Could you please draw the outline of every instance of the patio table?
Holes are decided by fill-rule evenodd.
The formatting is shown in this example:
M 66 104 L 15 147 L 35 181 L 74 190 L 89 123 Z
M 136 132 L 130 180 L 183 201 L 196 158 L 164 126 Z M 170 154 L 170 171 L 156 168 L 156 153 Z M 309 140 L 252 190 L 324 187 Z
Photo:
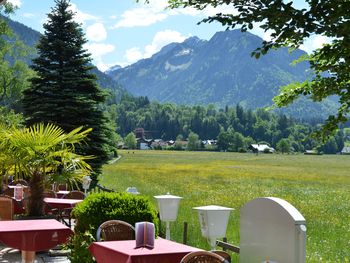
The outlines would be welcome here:
M 68 227 L 53 219 L 38 219 L 36 220 L 22 220 L 0 221 L 0 242 L 9 247 L 18 249 L 22 251 L 22 262 L 28 263 L 33 262 L 35 255 L 35 251 L 41 251 L 50 249 L 59 244 L 65 243 L 69 236 L 73 234 L 73 231 Z
M 44 202 L 49 205 L 50 209 L 55 209 L 59 210 L 57 215 L 59 220 L 63 223 L 70 227 L 71 225 L 71 218 L 70 213 L 73 207 L 77 204 L 83 201 L 84 200 L 76 199 L 71 199 L 53 198 L 44 198 Z M 68 222 L 67 222 L 63 219 L 68 219 Z
M 83 201 L 84 200 L 76 199 L 71 199 L 53 198 L 44 198 L 44 202 L 48 204 L 51 208 L 56 208 L 60 210 L 67 208 L 72 208 L 78 203 Z
M 164 239 L 159 238 L 155 240 L 154 249 L 144 247 L 140 248 L 135 248 L 136 244 L 136 240 L 113 241 L 95 242 L 90 245 L 89 249 L 97 261 L 99 263 L 169 263 L 179 263 L 184 256 L 189 253 L 195 251 L 200 251 L 200 249 Z

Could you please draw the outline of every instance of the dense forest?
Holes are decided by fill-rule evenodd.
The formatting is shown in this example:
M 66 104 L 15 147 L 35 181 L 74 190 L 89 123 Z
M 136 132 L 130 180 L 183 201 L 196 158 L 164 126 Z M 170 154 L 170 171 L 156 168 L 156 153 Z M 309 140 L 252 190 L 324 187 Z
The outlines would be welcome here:
M 128 95 L 124 95 L 119 103 L 111 105 L 108 110 L 110 114 L 117 124 L 117 131 L 123 138 L 132 131 L 137 128 L 143 128 L 149 138 L 169 140 L 174 140 L 178 138 L 188 138 L 191 132 L 197 134 L 200 140 L 204 140 L 213 139 L 217 140 L 217 150 L 243 151 L 247 150 L 249 144 L 265 142 L 278 149 L 287 148 L 287 152 L 291 151 L 300 152 L 307 150 L 316 149 L 321 152 L 328 153 L 337 153 L 344 147 L 345 136 L 343 131 L 339 131 L 336 136 L 332 138 L 325 144 L 321 144 L 313 139 L 311 135 L 315 128 L 309 124 L 302 124 L 284 115 L 277 115 L 269 112 L 263 109 L 259 109 L 254 111 L 245 109 L 238 104 L 234 107 L 226 107 L 223 109 L 218 109 L 212 104 L 206 106 L 193 106 L 177 105 L 169 103 L 162 104 L 155 102 L 150 102 L 147 97 L 135 97 Z

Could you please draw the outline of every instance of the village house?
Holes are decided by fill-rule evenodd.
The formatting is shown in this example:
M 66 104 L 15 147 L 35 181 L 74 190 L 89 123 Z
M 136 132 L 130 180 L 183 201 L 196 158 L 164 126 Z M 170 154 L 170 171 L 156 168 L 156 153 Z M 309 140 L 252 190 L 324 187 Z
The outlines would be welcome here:
M 350 146 L 347 146 L 343 147 L 343 148 L 341 152 L 341 154 L 350 154 Z
M 154 141 L 153 139 L 137 138 L 136 137 L 137 145 L 137 149 L 142 150 L 147 150 L 151 149 L 152 142 Z
M 274 153 L 275 151 L 275 149 L 266 144 L 251 144 L 248 148 L 254 152 L 257 153 Z

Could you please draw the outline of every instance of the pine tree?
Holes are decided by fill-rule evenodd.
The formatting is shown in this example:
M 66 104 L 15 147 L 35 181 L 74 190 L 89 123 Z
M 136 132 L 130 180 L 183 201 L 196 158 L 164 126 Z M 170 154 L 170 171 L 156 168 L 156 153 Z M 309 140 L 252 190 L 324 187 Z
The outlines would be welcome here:
M 91 73 L 91 57 L 83 47 L 87 41 L 84 36 L 81 26 L 73 20 L 74 14 L 69 8 L 70 4 L 69 0 L 55 0 L 56 5 L 48 15 L 48 21 L 44 25 L 45 31 L 38 44 L 38 57 L 34 59 L 32 67 L 38 75 L 31 80 L 31 87 L 24 92 L 23 102 L 27 125 L 40 122 L 57 124 L 68 132 L 79 126 L 93 129 L 85 143 L 80 145 L 76 152 L 83 155 L 91 155 L 95 157 L 88 162 L 94 170 L 93 179 L 97 180 L 97 176 L 101 171 L 101 166 L 114 154 L 114 146 L 112 146 L 113 131 L 109 125 L 109 121 L 101 108 L 106 99 L 106 94 L 97 86 L 95 75 Z

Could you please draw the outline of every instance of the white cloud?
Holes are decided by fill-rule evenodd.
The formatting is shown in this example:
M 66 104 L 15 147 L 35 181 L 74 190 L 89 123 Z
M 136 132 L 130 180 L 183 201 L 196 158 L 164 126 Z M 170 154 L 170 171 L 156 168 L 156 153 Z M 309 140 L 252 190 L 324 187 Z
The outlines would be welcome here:
M 313 50 L 321 48 L 324 44 L 331 43 L 331 38 L 326 37 L 326 36 L 319 35 L 315 35 L 309 38 L 310 39 L 305 40 L 304 44 L 300 46 L 300 48 L 310 54 Z
M 148 26 L 164 20 L 170 16 L 183 15 L 193 16 L 197 16 L 201 18 L 212 16 L 218 13 L 223 13 L 232 14 L 237 12 L 232 6 L 228 5 L 223 5 L 216 7 L 209 6 L 203 10 L 198 10 L 194 8 L 187 7 L 187 8 L 170 9 L 166 9 L 168 0 L 150 0 L 148 4 L 140 4 L 139 7 L 127 10 L 121 15 L 121 19 L 111 28 L 133 27 Z
M 88 43 L 84 45 L 84 48 L 87 49 L 93 59 L 94 64 L 102 71 L 106 71 L 105 70 L 112 65 L 107 65 L 103 63 L 102 58 L 105 55 L 114 51 L 115 50 L 115 46 L 110 44 L 100 43 L 91 43 L 93 44 Z
M 87 27 L 86 31 L 86 35 L 87 37 L 90 41 L 99 42 L 106 40 L 107 36 L 107 32 L 103 24 L 101 23 L 95 23 L 90 26 Z
M 23 13 L 22 16 L 26 18 L 32 18 L 36 16 L 35 14 L 31 13 Z
M 163 20 L 167 18 L 166 14 L 153 9 L 149 7 L 147 8 L 136 8 L 125 11 L 121 16 L 123 18 L 115 24 L 112 28 L 133 27 L 144 26 L 148 26 Z
M 75 13 L 74 19 L 76 22 L 84 25 L 86 21 L 91 20 L 98 20 L 98 17 L 92 15 L 81 11 L 82 10 L 79 10 L 76 4 L 72 3 L 71 4 L 69 9 L 73 12 Z
M 14 6 L 21 7 L 22 3 L 22 1 L 20 0 L 7 0 L 7 2 L 12 4 Z
M 110 44 L 98 43 L 91 43 L 93 44 L 88 43 L 83 47 L 86 48 L 91 54 L 93 59 L 99 58 L 102 57 L 102 56 L 114 51 L 115 50 L 115 46 Z
M 117 64 L 106 64 L 101 61 L 100 61 L 98 62 L 97 62 L 96 66 L 100 71 L 104 72 L 110 68 L 111 67 Z
M 143 58 L 143 54 L 140 49 L 141 48 L 135 47 L 132 48 L 127 50 L 126 51 L 124 57 L 125 57 L 128 63 L 126 64 L 131 64 Z
M 176 15 L 183 15 L 196 16 L 200 16 L 202 15 L 202 11 L 196 9 L 191 7 L 186 7 L 188 8 L 174 9 L 170 10 L 168 14 L 171 16 Z
M 138 47 L 134 47 L 130 49 L 127 50 L 124 56 L 127 61 L 128 62 L 120 63 L 120 64 L 124 65 L 133 63 L 141 59 L 148 58 L 150 57 L 157 52 L 163 47 L 168 44 L 175 42 L 183 42 L 187 37 L 182 35 L 180 32 L 172 30 L 165 30 L 163 31 L 157 32 L 154 37 L 151 44 L 145 46 L 143 50 L 142 49 Z

